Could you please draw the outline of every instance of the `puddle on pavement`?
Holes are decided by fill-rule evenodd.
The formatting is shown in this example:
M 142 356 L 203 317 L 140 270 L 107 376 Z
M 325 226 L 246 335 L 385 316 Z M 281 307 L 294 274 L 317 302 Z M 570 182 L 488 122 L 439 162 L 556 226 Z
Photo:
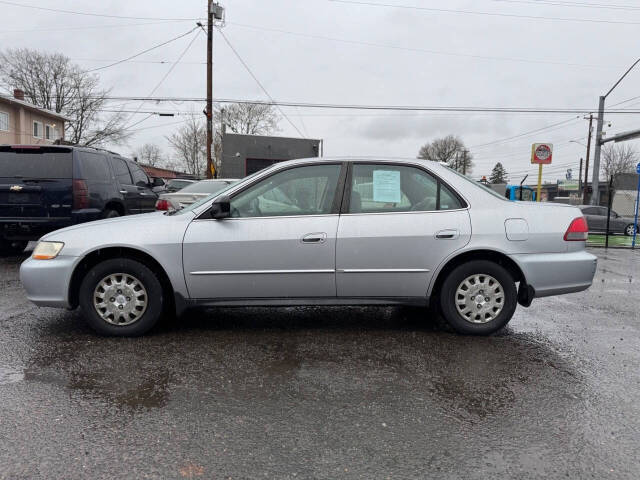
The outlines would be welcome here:
M 4 367 L 0 367 L 0 385 L 4 385 L 16 383 L 23 381 L 25 376 L 22 370 L 12 368 Z

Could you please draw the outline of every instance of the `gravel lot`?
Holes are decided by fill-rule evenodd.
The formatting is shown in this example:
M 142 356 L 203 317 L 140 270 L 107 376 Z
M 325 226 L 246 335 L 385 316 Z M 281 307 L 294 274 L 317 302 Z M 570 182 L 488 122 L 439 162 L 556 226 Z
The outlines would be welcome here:
M 431 320 L 411 310 L 395 308 L 343 308 L 215 309 L 191 315 L 139 339 L 98 338 L 84 324 L 79 313 L 34 307 L 26 299 L 18 279 L 19 257 L 0 257 L 0 479 L 165 478 L 468 478 L 639 478 L 640 461 L 640 252 L 591 250 L 600 257 L 595 285 L 586 292 L 535 301 L 530 309 L 519 307 L 509 327 L 491 338 L 464 337 L 439 330 Z

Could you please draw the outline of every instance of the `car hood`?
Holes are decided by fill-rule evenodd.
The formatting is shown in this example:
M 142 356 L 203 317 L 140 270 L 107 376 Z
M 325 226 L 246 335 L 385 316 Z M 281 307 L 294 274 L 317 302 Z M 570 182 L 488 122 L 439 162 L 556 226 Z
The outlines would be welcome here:
M 156 245 L 181 244 L 184 233 L 189 223 L 193 218 L 193 214 L 189 213 L 184 215 L 166 215 L 161 212 L 150 213 L 95 221 L 60 229 L 43 236 L 40 240 L 53 241 L 59 241 L 65 244 L 61 254 L 71 256 L 82 256 L 88 252 L 99 248 L 119 246 L 135 248 L 146 251 L 150 250 Z

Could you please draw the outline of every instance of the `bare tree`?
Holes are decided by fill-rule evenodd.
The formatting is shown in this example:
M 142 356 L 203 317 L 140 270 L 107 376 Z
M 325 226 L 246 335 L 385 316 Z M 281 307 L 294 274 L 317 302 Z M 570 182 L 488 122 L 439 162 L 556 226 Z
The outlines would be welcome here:
M 110 90 L 100 88 L 99 78 L 95 75 L 90 74 L 71 62 L 69 58 L 61 54 L 44 53 L 24 48 L 22 49 L 10 49 L 0 52 L 0 83 L 9 90 L 16 89 L 23 90 L 28 101 L 40 107 L 54 111 L 70 118 L 65 127 L 65 138 L 72 143 L 93 146 L 97 146 L 108 142 L 116 144 L 121 143 L 129 136 L 125 128 L 125 116 L 118 113 L 106 116 L 100 111 L 104 109 Z
M 444 163 L 460 172 L 467 174 L 471 174 L 473 166 L 472 156 L 465 147 L 463 141 L 457 136 L 450 135 L 435 140 L 422 146 L 419 151 L 418 158 Z
M 607 179 L 608 179 L 622 173 L 629 173 L 635 171 L 635 166 L 638 161 L 638 153 L 631 145 L 625 144 L 616 145 L 608 144 L 603 147 L 601 152 L 602 158 L 601 168 Z
M 158 145 L 150 143 L 146 143 L 135 151 L 131 156 L 137 157 L 139 162 L 145 165 L 153 167 L 158 167 L 165 166 L 166 164 L 164 157 L 160 148 Z
M 206 169 L 206 128 L 204 122 L 204 117 L 200 118 L 194 114 L 188 117 L 184 125 L 178 129 L 178 131 L 171 135 L 166 137 L 175 152 L 178 168 L 183 169 L 188 173 L 194 175 L 202 175 Z
M 217 125 L 225 124 L 228 130 L 234 133 L 254 135 L 267 135 L 275 132 L 279 130 L 278 124 L 280 120 L 280 117 L 273 106 L 261 104 L 243 104 L 235 103 L 222 106 L 217 106 L 215 111 L 216 121 Z

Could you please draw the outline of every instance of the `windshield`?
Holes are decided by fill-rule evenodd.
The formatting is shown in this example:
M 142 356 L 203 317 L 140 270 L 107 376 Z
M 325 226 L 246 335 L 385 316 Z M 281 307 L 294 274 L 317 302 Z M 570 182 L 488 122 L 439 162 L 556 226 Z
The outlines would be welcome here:
M 448 170 L 454 173 L 459 177 L 462 178 L 471 184 L 494 196 L 495 197 L 500 199 L 504 201 L 509 201 L 505 198 L 499 194 L 489 187 L 481 183 L 475 181 L 471 179 L 452 168 L 445 166 Z
M 212 181 L 206 180 L 191 184 L 181 189 L 178 193 L 215 193 L 220 191 L 230 185 L 232 182 L 227 181 L 223 180 L 214 180 Z

